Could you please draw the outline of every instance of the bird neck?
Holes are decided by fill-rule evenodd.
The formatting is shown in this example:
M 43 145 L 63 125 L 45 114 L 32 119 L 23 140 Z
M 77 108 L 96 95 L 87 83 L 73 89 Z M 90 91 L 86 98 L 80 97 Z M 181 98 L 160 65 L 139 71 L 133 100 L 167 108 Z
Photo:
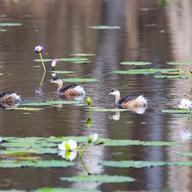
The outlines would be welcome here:
M 115 96 L 115 104 L 118 105 L 120 100 L 120 92 L 118 92 Z
M 63 82 L 62 80 L 59 84 L 58 82 L 58 87 L 57 92 L 59 92 L 63 87 Z

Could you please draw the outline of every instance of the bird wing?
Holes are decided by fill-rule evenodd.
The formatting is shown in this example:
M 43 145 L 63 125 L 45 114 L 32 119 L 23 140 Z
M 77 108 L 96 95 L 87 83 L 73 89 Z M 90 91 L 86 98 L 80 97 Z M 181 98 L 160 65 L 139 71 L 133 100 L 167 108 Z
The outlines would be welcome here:
M 75 84 L 71 84 L 67 86 L 62 88 L 60 91 L 63 92 L 67 91 L 68 89 L 72 89 L 77 86 L 79 85 L 77 84 L 73 83 Z
M 119 101 L 119 104 L 122 104 L 123 102 L 127 102 L 131 100 L 135 99 L 139 96 L 128 96 L 130 95 L 126 96 Z
M 8 95 L 14 93 L 13 91 L 3 91 L 5 92 L 0 92 L 0 98 L 5 97 L 3 96 Z

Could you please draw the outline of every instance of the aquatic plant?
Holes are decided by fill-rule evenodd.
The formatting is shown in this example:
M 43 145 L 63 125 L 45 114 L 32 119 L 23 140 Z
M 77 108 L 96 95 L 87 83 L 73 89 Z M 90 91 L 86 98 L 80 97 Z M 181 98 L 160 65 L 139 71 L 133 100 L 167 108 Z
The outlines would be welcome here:
M 87 105 L 90 107 L 92 106 L 92 101 L 91 97 L 87 97 L 86 100 Z
M 76 141 L 74 139 L 70 139 L 66 141 L 64 141 L 58 144 L 58 148 L 59 152 L 58 155 L 67 160 L 73 161 L 76 157 L 78 153 L 81 160 L 82 162 L 82 158 L 83 154 L 87 148 L 90 144 L 94 144 L 95 145 L 100 144 L 99 141 L 98 135 L 99 134 L 95 133 L 89 136 L 87 141 L 85 143 L 78 145 Z
M 44 71 L 46 71 L 46 69 L 42 55 L 43 50 L 43 46 L 39 45 L 37 46 L 35 46 L 34 51 L 34 52 L 39 54 L 40 58 Z

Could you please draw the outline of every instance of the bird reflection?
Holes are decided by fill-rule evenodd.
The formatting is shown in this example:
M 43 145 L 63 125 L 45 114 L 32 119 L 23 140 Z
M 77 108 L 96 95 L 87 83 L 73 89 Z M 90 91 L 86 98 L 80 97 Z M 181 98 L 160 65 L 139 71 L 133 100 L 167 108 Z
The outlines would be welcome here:
M 131 111 L 137 114 L 144 114 L 147 108 L 148 107 L 131 107 L 133 108 L 128 108 L 128 111 Z M 116 111 L 114 115 L 110 116 L 109 118 L 115 121 L 121 120 L 120 119 L 120 111 Z

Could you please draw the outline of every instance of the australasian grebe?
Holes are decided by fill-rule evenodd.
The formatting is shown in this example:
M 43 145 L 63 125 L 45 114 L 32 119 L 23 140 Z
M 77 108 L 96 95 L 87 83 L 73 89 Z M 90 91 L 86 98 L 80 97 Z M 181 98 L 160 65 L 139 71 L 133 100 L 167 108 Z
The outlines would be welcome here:
M 84 86 L 82 86 L 78 84 L 71 84 L 65 87 L 63 87 L 63 80 L 59 78 L 55 77 L 50 81 L 50 83 L 54 83 L 58 85 L 57 94 L 61 96 L 64 96 L 66 98 L 71 98 L 79 96 L 83 96 L 85 95 L 85 91 L 83 87 Z
M 0 92 L 0 104 L 4 105 L 3 104 L 13 105 L 20 102 L 21 101 L 21 97 L 14 92 L 10 91 L 3 91 L 5 92 Z
M 147 101 L 143 95 L 137 96 L 136 97 L 132 96 L 125 96 L 124 98 L 120 99 L 120 92 L 116 89 L 112 89 L 109 94 L 110 95 L 114 95 L 115 97 L 115 104 L 120 108 L 131 108 L 142 107 L 146 107 L 147 105 Z

